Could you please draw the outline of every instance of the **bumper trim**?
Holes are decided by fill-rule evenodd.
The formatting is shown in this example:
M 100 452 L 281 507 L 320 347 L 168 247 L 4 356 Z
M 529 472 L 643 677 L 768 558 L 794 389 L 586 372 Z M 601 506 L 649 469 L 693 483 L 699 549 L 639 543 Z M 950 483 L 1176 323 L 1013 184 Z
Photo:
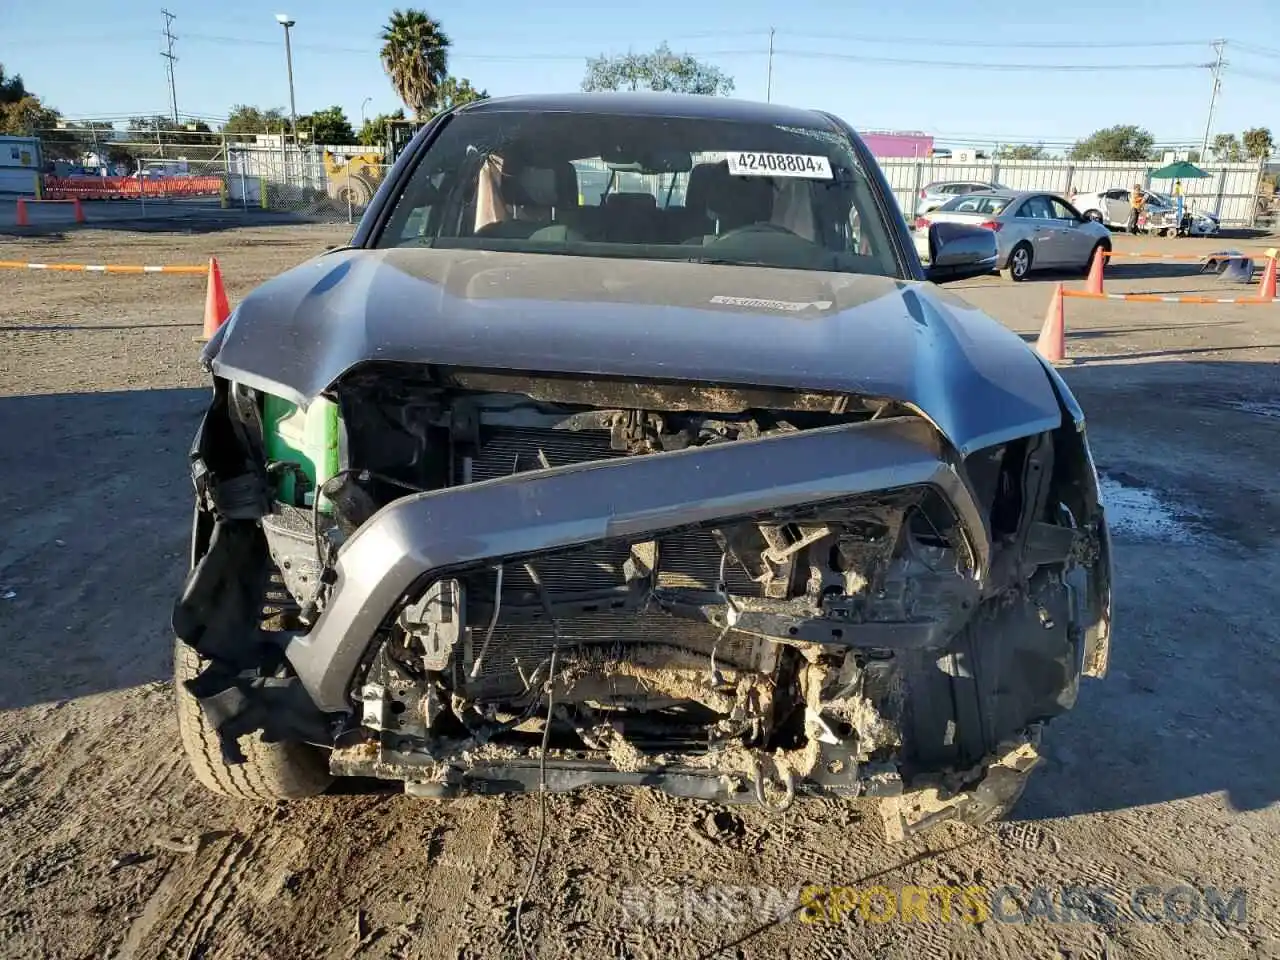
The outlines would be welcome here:
M 323 712 L 351 712 L 348 692 L 363 654 L 386 619 L 416 584 L 499 559 L 538 555 L 598 541 L 647 539 L 673 530 L 907 486 L 932 485 L 951 504 L 973 552 L 975 580 L 985 581 L 989 564 L 989 534 L 971 488 L 957 468 L 953 452 L 925 420 L 906 416 L 636 457 L 564 466 L 406 497 L 385 506 L 344 545 L 339 555 L 329 602 L 308 635 L 293 638 L 285 652 L 305 689 Z

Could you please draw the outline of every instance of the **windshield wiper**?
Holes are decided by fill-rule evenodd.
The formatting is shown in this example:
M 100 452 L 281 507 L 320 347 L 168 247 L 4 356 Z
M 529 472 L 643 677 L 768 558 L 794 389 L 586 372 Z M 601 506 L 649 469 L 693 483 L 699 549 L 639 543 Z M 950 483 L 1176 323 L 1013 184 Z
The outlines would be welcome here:
M 763 261 L 737 258 L 713 257 L 692 257 L 684 259 L 684 262 L 702 264 L 725 265 L 763 266 L 767 267 L 778 266 L 778 265 Z

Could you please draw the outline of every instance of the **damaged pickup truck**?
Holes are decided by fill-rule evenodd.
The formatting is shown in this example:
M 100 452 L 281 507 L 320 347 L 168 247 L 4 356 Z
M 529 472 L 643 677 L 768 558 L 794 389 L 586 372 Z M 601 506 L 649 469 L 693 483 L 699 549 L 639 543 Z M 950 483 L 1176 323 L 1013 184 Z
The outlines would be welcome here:
M 382 186 L 350 242 L 273 279 L 245 298 L 204 351 L 214 394 L 189 456 L 196 492 L 191 571 L 174 611 L 180 733 L 198 779 L 223 794 L 263 800 L 320 794 L 336 776 L 391 778 L 419 797 L 626 785 L 777 810 L 804 796 L 883 797 L 890 837 L 952 817 L 977 824 L 1005 814 L 1020 797 L 1045 722 L 1073 707 L 1081 677 L 1106 673 L 1111 617 L 1110 545 L 1081 411 L 1061 378 L 1014 334 L 928 281 L 994 270 L 995 239 L 980 228 L 937 224 L 926 277 L 885 179 L 855 132 L 829 114 L 706 97 L 613 94 L 491 99 L 442 114 L 419 133 Z

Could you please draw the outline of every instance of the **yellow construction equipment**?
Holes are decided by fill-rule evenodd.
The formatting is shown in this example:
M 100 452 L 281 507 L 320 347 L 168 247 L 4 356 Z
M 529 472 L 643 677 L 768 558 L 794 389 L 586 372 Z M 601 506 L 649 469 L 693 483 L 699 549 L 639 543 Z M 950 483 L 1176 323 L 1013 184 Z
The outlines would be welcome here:
M 387 168 L 381 152 L 370 152 L 348 157 L 339 156 L 326 149 L 323 153 L 327 193 L 341 205 L 362 208 L 368 204 L 381 183 Z

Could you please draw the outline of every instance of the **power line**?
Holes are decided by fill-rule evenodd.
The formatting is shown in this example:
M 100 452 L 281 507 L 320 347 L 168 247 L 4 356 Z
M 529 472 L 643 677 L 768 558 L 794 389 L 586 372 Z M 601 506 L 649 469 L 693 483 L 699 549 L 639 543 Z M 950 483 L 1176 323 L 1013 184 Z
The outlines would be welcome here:
M 173 52 L 173 45 L 176 38 L 171 29 L 171 23 L 177 16 L 162 7 L 161 12 L 165 19 L 164 37 L 167 41 L 167 52 L 163 51 L 159 54 L 166 59 L 166 65 L 172 112 L 173 123 L 178 123 L 178 112 L 175 81 L 174 64 L 177 59 Z
M 1126 49 L 1192 47 L 1202 47 L 1212 42 L 1207 40 L 1167 41 L 1067 41 L 1045 40 L 967 40 L 948 37 L 909 37 L 885 35 L 819 34 L 795 33 L 788 31 L 779 31 L 780 36 L 798 39 L 906 45 L 987 48 L 1090 49 Z
M 1271 83 L 1275 83 L 1280 84 L 1280 73 L 1271 73 L 1263 71 L 1257 71 L 1237 66 L 1233 66 L 1231 70 L 1231 75 L 1249 78 Z
M 989 63 L 879 57 L 850 54 L 778 49 L 774 51 L 776 56 L 784 56 L 839 60 L 887 65 L 1004 71 L 1075 72 L 1120 71 L 1167 71 L 1211 68 L 1213 64 L 1194 62 L 1149 64 L 1055 64 L 1033 63 Z
M 1236 49 L 1255 55 L 1276 59 L 1280 59 L 1280 49 L 1270 48 L 1237 41 L 1230 41 L 1235 45 Z

